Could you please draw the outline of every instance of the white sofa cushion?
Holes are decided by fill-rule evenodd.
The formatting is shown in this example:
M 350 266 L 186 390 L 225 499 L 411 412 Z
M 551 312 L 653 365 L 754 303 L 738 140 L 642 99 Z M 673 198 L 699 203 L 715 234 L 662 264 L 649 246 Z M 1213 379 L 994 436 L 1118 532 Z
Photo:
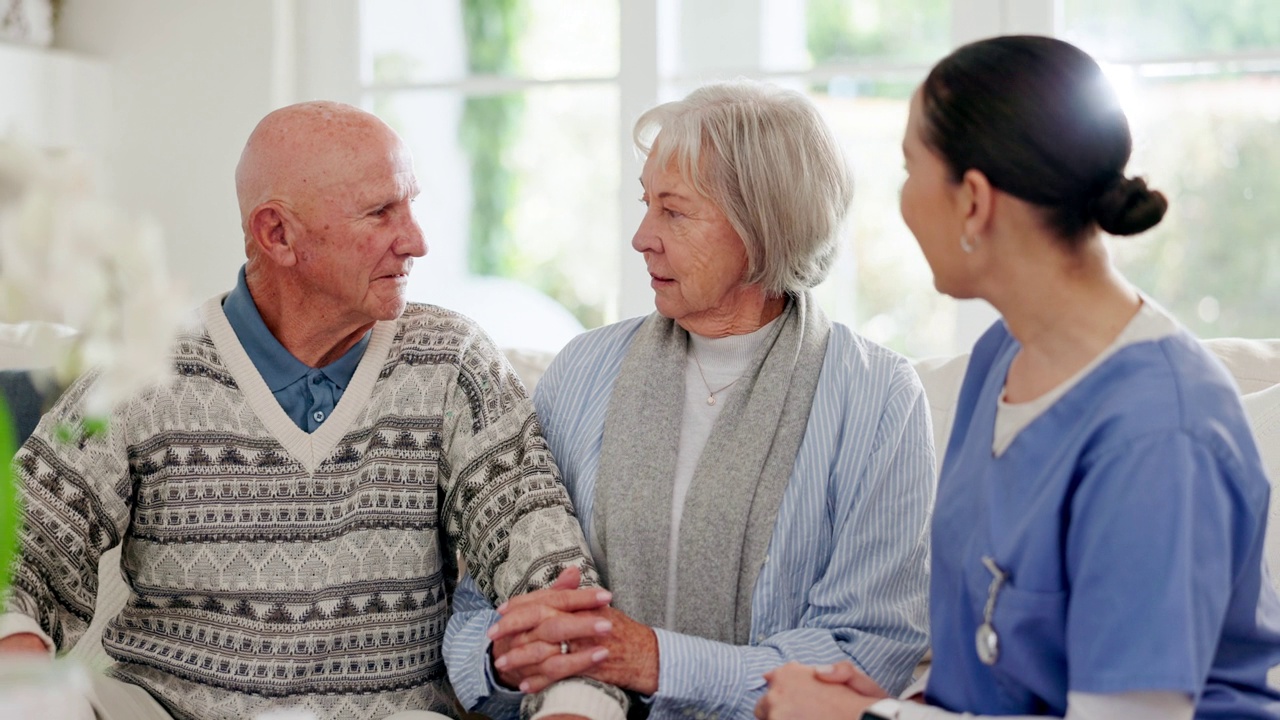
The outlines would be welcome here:
M 1260 340 L 1233 338 L 1206 339 L 1203 342 L 1226 366 L 1237 383 L 1242 394 L 1250 394 L 1265 390 L 1280 383 L 1280 339 Z

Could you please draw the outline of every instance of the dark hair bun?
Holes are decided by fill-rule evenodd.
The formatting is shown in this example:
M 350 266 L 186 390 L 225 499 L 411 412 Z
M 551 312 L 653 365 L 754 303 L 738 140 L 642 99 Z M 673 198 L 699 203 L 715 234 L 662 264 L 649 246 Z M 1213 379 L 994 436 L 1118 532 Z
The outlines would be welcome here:
M 1091 204 L 1090 210 L 1099 227 L 1109 234 L 1123 236 L 1138 234 L 1158 224 L 1168 208 L 1168 201 L 1161 192 L 1148 188 L 1144 179 L 1138 177 L 1132 178 L 1118 177 L 1116 181 L 1109 184 Z

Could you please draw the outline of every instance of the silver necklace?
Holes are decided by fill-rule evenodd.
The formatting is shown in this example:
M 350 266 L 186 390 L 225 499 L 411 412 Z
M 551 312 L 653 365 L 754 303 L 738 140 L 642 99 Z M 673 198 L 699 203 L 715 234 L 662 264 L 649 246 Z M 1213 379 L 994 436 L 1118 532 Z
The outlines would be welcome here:
M 712 390 L 706 378 L 695 348 L 691 343 L 689 347 L 699 372 L 701 378 L 708 392 L 708 394 L 706 402 L 708 406 L 712 406 L 716 405 L 715 395 L 729 388 L 741 379 L 741 374 L 732 381 L 718 389 Z

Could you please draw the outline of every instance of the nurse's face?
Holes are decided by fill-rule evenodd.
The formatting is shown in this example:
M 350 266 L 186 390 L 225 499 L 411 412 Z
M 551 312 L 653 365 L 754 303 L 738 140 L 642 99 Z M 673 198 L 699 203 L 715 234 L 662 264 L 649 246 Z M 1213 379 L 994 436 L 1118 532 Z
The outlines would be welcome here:
M 939 291 L 955 297 L 972 297 L 966 270 L 968 263 L 960 241 L 963 230 L 962 218 L 958 205 L 959 184 L 952 181 L 948 167 L 942 158 L 924 142 L 920 93 L 918 89 L 912 99 L 903 144 L 903 152 L 907 176 L 900 193 L 900 211 L 906 224 L 916 239 L 933 273 L 935 286 Z

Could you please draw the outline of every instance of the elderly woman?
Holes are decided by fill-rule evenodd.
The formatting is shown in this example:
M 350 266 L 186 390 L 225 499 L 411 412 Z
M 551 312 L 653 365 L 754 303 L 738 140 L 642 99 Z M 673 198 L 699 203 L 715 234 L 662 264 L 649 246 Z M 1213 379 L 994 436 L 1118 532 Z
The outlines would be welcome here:
M 535 390 L 536 407 L 614 604 L 599 608 L 596 590 L 547 590 L 506 605 L 502 621 L 485 635 L 498 616 L 462 591 L 445 643 L 451 678 L 463 702 L 499 716 L 507 686 L 533 692 L 569 674 L 580 674 L 626 689 L 648 704 L 653 716 L 750 717 L 768 671 L 792 659 L 817 664 L 850 659 L 885 688 L 903 688 L 926 648 L 926 525 L 934 493 L 934 462 L 928 409 L 921 384 L 907 360 L 826 319 L 808 291 L 826 276 L 851 199 L 853 183 L 838 146 L 813 104 L 797 93 L 750 81 L 708 86 L 645 113 L 636 124 L 636 144 L 647 157 L 640 179 L 646 214 L 631 244 L 646 260 L 658 312 L 592 331 L 574 340 L 553 362 Z M 555 697 L 587 690 L 559 684 L 545 697 L 544 714 Z
M 1165 197 L 1125 171 L 1132 145 L 1128 123 L 1097 62 L 1067 42 L 1018 35 L 984 40 L 962 47 L 937 64 L 913 98 L 903 145 L 907 171 L 900 207 L 943 293 L 987 299 L 1003 316 L 975 345 L 962 387 L 941 477 L 932 532 L 931 620 L 933 664 L 921 704 L 895 701 L 847 664 L 822 671 L 791 664 L 774 672 L 758 716 L 778 720 L 943 720 L 950 718 L 1047 716 L 1079 720 L 1236 720 L 1280 717 L 1280 694 L 1266 686 L 1266 672 L 1280 661 L 1280 603 L 1266 579 L 1262 558 L 1269 486 L 1234 384 L 1223 368 L 1176 320 L 1132 286 L 1111 266 L 1101 234 L 1134 235 L 1159 223 L 1167 207 Z

